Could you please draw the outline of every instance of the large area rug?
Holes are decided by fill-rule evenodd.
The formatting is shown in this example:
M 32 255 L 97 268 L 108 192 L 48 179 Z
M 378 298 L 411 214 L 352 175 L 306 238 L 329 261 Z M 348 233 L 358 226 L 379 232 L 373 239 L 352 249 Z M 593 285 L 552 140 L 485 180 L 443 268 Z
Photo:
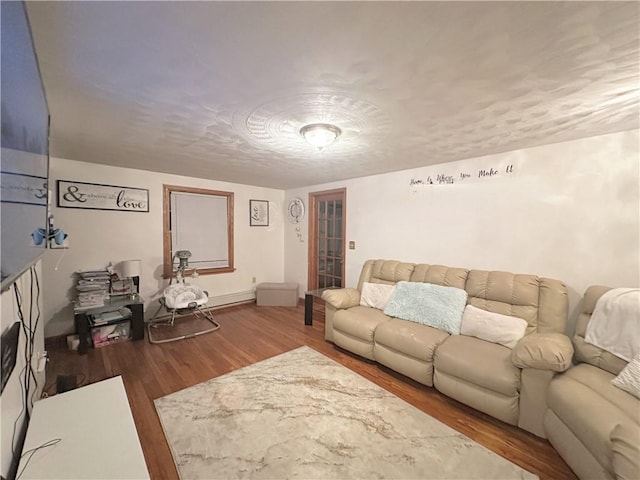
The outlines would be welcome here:
M 380 479 L 534 479 L 538 477 L 518 467 L 348 369 L 308 347 L 302 347 L 155 400 L 155 405 L 182 480 L 250 478 L 275 479 Z

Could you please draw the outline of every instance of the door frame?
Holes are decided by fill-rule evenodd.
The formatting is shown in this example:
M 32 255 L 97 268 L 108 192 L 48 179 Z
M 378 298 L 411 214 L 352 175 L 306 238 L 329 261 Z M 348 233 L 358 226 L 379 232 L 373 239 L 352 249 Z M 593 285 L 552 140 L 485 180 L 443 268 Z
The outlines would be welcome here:
M 340 188 L 309 193 L 308 238 L 309 238 L 308 257 L 308 277 L 307 290 L 314 290 L 318 288 L 317 261 L 317 252 L 318 248 L 317 243 L 318 203 L 318 198 L 326 195 L 337 194 L 342 194 L 342 230 L 343 234 L 342 241 L 342 261 L 341 276 L 344 288 L 345 280 L 346 248 L 346 219 L 347 189 L 346 188 Z

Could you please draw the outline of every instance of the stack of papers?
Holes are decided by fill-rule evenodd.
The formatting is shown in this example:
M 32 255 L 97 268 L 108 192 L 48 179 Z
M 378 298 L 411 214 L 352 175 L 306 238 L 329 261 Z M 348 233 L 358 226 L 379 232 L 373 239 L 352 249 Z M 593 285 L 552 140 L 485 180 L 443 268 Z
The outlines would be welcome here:
M 103 306 L 109 297 L 110 281 L 110 273 L 106 270 L 93 270 L 89 271 L 79 272 L 78 282 L 76 287 L 77 291 L 77 297 L 76 308 L 89 308 Z

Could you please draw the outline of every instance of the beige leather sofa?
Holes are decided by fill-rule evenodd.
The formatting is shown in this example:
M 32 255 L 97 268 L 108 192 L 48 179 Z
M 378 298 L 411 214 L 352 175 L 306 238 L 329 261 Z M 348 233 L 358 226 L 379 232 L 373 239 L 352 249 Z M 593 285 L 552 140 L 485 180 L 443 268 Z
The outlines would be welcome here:
M 544 428 L 550 442 L 576 474 L 582 479 L 613 479 L 636 480 L 640 478 L 640 399 L 612 385 L 612 381 L 628 363 L 608 352 L 585 342 L 585 332 L 597 301 L 610 287 L 593 286 L 586 291 L 583 302 L 583 308 L 576 324 L 576 332 L 573 339 L 577 364 L 564 373 L 554 378 L 549 387 L 548 396 L 548 409 L 544 418 Z
M 435 265 L 417 264 L 386 260 L 368 260 L 363 267 L 357 287 L 325 291 L 323 297 L 326 301 L 325 338 L 342 348 L 384 365 L 425 385 L 433 386 L 446 395 L 503 421 L 544 437 L 543 419 L 546 409 L 546 390 L 553 377 L 570 366 L 573 350 L 570 339 L 564 335 L 568 306 L 567 288 L 560 281 L 505 272 L 472 270 Z M 386 316 L 383 311 L 359 305 L 363 282 L 393 284 L 400 281 L 423 282 L 466 289 L 469 304 L 488 311 L 522 318 L 528 322 L 526 334 L 513 349 L 465 335 L 453 335 L 425 325 Z

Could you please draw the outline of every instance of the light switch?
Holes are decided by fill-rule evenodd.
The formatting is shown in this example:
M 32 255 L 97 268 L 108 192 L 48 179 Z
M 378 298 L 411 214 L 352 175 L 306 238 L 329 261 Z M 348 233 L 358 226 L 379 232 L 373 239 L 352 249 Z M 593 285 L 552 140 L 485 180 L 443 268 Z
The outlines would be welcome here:
M 355 242 L 353 241 L 349 241 L 349 249 L 351 250 L 355 250 Z

